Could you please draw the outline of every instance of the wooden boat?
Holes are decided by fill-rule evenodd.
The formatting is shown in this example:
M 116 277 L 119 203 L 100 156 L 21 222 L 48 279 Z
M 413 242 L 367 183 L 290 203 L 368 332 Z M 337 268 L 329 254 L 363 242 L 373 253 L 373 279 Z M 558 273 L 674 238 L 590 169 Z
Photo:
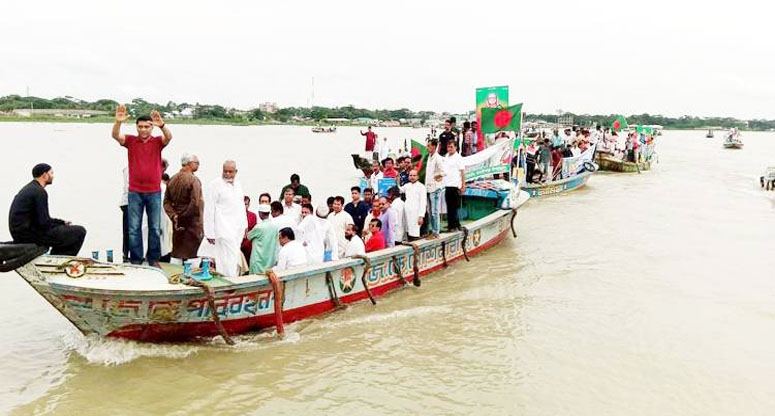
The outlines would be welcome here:
M 411 245 L 399 246 L 368 254 L 360 258 L 351 258 L 263 275 L 250 275 L 232 278 L 216 277 L 206 283 L 184 277 L 179 271 L 173 272 L 145 266 L 106 263 L 74 257 L 39 255 L 46 249 L 30 245 L 0 244 L 0 271 L 15 270 L 36 291 L 83 333 L 150 342 L 178 341 L 221 335 L 230 344 L 232 335 L 275 328 L 281 337 L 284 332 L 284 324 L 323 314 L 347 304 L 369 299 L 376 304 L 377 297 L 411 284 L 419 287 L 421 277 L 440 270 L 449 264 L 480 253 L 504 240 L 512 233 L 515 237 L 514 222 L 518 208 L 529 198 L 525 192 L 514 191 L 509 209 L 495 209 L 483 218 L 463 223 L 463 231 L 442 234 L 439 239 L 418 241 Z
M 585 171 L 577 175 L 556 181 L 549 182 L 541 184 L 523 184 L 522 189 L 529 194 L 531 198 L 555 195 L 575 190 L 584 186 L 594 172 L 592 171 Z
M 572 191 L 584 186 L 588 181 L 591 176 L 598 168 L 596 164 L 592 162 L 595 154 L 595 147 L 593 146 L 578 156 L 573 157 L 563 158 L 562 172 L 564 177 L 558 180 L 542 183 L 526 183 L 518 182 L 518 186 L 533 198 L 554 195 Z
M 743 147 L 743 143 L 739 138 L 735 138 L 731 137 L 726 139 L 723 143 L 723 147 L 729 149 L 742 149 Z
M 709 130 L 707 134 L 706 133 L 706 138 L 714 138 L 714 134 L 712 130 Z
M 614 157 L 611 153 L 597 151 L 595 157 L 595 161 L 599 167 L 599 170 L 604 171 L 627 172 L 637 172 L 650 170 L 651 166 L 651 161 L 644 161 L 640 162 L 636 165 L 635 163 Z
M 336 131 L 336 126 L 326 127 L 317 126 L 312 128 L 312 132 L 315 133 L 335 133 Z

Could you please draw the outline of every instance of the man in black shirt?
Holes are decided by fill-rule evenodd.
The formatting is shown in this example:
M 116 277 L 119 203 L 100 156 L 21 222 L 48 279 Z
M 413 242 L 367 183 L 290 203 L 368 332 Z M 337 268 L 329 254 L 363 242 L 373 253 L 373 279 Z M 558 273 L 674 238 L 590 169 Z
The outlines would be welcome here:
M 361 200 L 361 192 L 360 187 L 354 185 L 351 189 L 352 202 L 349 203 L 343 208 L 352 218 L 355 225 L 356 225 L 360 231 L 364 225 L 365 218 L 369 213 L 370 205 Z
M 452 130 L 452 123 L 449 119 L 445 123 L 445 131 L 440 134 L 439 138 L 439 142 L 438 151 L 440 156 L 446 156 L 447 150 L 447 145 L 450 141 L 454 141 L 457 147 L 457 141 L 456 136 Z
M 51 247 L 51 254 L 76 256 L 80 250 L 86 234 L 85 227 L 71 225 L 67 222 L 49 217 L 48 197 L 45 187 L 53 183 L 54 174 L 50 165 L 42 163 L 35 166 L 32 171 L 34 179 L 20 190 L 14 198 L 10 208 L 9 217 L 9 229 L 15 243 L 34 243 L 39 245 Z

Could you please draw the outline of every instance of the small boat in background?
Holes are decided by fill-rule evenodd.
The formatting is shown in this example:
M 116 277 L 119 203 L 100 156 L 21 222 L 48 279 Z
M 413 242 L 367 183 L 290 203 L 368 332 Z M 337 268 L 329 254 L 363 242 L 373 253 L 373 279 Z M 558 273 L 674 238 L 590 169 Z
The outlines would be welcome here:
M 336 126 L 325 127 L 319 126 L 317 126 L 312 128 L 312 132 L 315 133 L 336 133 L 337 128 L 336 127 Z
M 723 147 L 729 149 L 743 149 L 743 143 L 740 138 L 740 134 L 737 129 L 733 128 L 730 132 L 725 139 L 723 143 Z
M 714 134 L 712 129 L 709 129 L 707 135 L 706 133 L 706 138 L 714 138 Z

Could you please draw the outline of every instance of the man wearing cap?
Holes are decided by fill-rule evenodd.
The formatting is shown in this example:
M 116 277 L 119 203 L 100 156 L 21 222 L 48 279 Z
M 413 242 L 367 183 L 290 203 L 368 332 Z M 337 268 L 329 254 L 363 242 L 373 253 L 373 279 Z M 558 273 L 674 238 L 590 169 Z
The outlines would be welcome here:
M 136 119 L 137 135 L 125 135 L 120 132 L 122 122 L 129 118 L 126 107 L 121 105 L 116 110 L 112 136 L 120 145 L 127 148 L 129 173 L 128 206 L 130 261 L 135 264 L 141 264 L 144 257 L 150 265 L 158 267 L 161 254 L 161 213 L 162 207 L 161 180 L 163 171 L 161 153 L 173 136 L 156 109 L 148 116 L 141 116 Z M 147 257 L 143 252 L 142 227 L 142 218 L 144 210 L 148 215 L 148 246 Z M 162 136 L 152 136 L 153 127 L 161 128 Z
M 277 236 L 278 230 L 277 224 L 270 220 L 271 207 L 267 204 L 260 204 L 257 209 L 259 222 L 248 232 L 247 237 L 252 243 L 251 255 L 249 261 L 249 270 L 250 274 L 262 274 L 268 269 L 275 265 L 278 248 L 278 240 Z M 282 215 L 282 207 L 277 207 L 277 216 Z
M 45 187 L 53 183 L 54 173 L 50 165 L 41 162 L 32 169 L 33 180 L 22 188 L 15 196 L 11 205 L 9 215 L 9 229 L 15 243 L 31 243 L 51 247 L 51 254 L 76 256 L 81 249 L 86 233 L 85 227 L 75 226 L 62 220 L 49 217 L 48 197 Z
M 306 204 L 302 206 L 302 213 L 303 219 L 299 226 L 299 232 L 296 238 L 302 242 L 308 254 L 310 264 L 315 264 L 327 261 L 338 260 L 337 242 L 336 235 L 333 229 L 327 220 L 328 212 L 327 206 L 320 206 L 317 211 L 317 215 L 313 215 L 314 210 L 311 204 Z

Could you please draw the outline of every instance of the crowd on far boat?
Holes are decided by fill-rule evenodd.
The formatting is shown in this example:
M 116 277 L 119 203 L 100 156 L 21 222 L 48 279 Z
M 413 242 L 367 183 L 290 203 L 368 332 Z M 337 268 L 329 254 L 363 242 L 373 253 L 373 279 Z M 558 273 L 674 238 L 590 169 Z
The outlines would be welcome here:
M 560 134 L 560 129 L 533 131 L 526 130 L 523 135 L 527 144 L 525 151 L 526 182 L 541 184 L 561 179 L 563 159 L 577 157 L 594 146 L 597 152 L 608 153 L 617 159 L 629 161 L 642 161 L 645 155 L 641 150 L 653 143 L 653 135 L 649 134 L 633 132 L 620 132 L 598 125 L 592 129 L 583 128 L 576 126 L 565 128 Z
M 262 273 L 269 269 L 281 270 L 361 255 L 423 238 L 437 239 L 441 231 L 440 215 L 442 197 L 446 205 L 447 232 L 460 229 L 458 211 L 465 188 L 465 171 L 458 138 L 449 125 L 439 137 L 427 141 L 427 156 L 415 160 L 408 155 L 398 157 L 397 164 L 389 154 L 381 163 L 376 163 L 365 187 L 351 186 L 349 201 L 341 195 L 315 199 L 296 173 L 290 176 L 290 183 L 279 191 L 277 200 L 268 192 L 260 192 L 255 213 L 250 209 L 252 200 L 238 180 L 238 165 L 233 159 L 223 162 L 221 175 L 204 186 L 196 175 L 201 161 L 196 155 L 185 153 L 180 160 L 180 170 L 171 176 L 166 173 L 169 164 L 162 158 L 162 152 L 172 139 L 172 134 L 157 111 L 136 118 L 137 134 L 122 134 L 120 125 L 129 118 L 125 106 L 118 106 L 112 132 L 113 139 L 127 150 L 128 164 L 124 172 L 124 194 L 120 205 L 123 217 L 123 254 L 125 262 L 161 267 L 160 262 L 178 263 L 195 262 L 202 258 L 212 259 L 215 271 L 227 276 Z M 51 247 L 51 254 L 76 256 L 80 250 L 86 234 L 84 227 L 49 217 L 46 187 L 53 183 L 53 168 L 45 163 L 33 167 L 33 180 L 16 195 L 10 209 L 10 230 L 15 243 L 31 243 Z M 376 179 L 395 178 L 396 184 L 380 194 Z M 376 137 L 373 133 L 367 137 L 367 147 L 373 154 Z M 154 128 L 161 129 L 162 136 L 151 135 Z M 469 127 L 465 126 L 463 136 L 464 145 Z

